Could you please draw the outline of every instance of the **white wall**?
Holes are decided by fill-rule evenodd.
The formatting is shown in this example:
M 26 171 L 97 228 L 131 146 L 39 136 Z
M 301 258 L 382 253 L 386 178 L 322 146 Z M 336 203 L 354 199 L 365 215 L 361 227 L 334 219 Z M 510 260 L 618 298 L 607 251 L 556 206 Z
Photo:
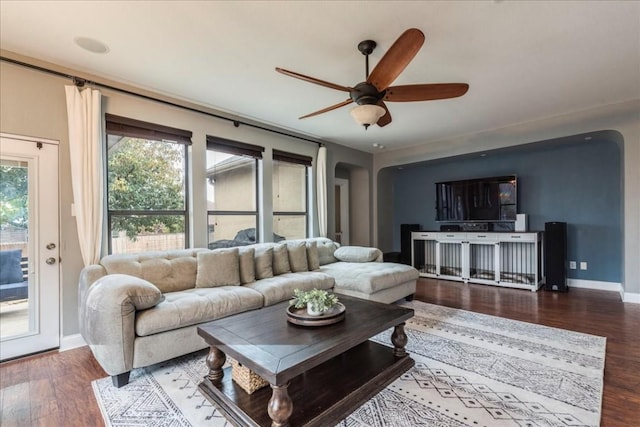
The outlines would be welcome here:
M 327 208 L 331 216 L 328 220 L 327 236 L 335 236 L 335 223 L 334 219 L 335 205 L 335 173 L 337 165 L 339 171 L 348 170 L 350 182 L 350 243 L 354 245 L 371 245 L 373 241 L 373 207 L 372 203 L 373 193 L 372 154 L 356 151 L 340 145 L 328 144 L 327 163 Z M 354 206 L 353 203 L 364 203 L 364 205 Z

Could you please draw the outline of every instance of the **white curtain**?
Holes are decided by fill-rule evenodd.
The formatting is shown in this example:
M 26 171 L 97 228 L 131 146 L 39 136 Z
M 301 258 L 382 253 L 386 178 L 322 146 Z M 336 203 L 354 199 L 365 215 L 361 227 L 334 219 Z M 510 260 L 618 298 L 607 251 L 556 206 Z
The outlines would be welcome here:
M 326 147 L 322 146 L 318 149 L 317 164 L 317 204 L 319 228 L 320 237 L 327 237 L 327 182 Z
M 103 200 L 102 124 L 101 111 L 101 93 L 95 89 L 88 88 L 81 91 L 75 86 L 65 86 L 67 105 L 72 184 L 78 235 L 81 252 L 85 266 L 99 262 L 102 242 Z

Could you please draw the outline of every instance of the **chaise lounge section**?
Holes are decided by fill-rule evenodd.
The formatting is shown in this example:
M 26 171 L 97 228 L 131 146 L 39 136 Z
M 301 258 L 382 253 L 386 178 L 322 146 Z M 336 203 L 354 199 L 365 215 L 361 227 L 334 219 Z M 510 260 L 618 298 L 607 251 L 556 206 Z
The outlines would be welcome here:
M 112 378 L 115 386 L 120 387 L 128 383 L 131 370 L 163 361 L 208 347 L 196 332 L 198 325 L 212 320 L 271 305 L 291 298 L 295 289 L 309 290 L 317 288 L 381 302 L 390 302 L 414 295 L 418 272 L 411 266 L 381 262 L 382 254 L 376 248 L 342 247 L 329 239 L 311 238 L 273 243 L 261 243 L 238 248 L 210 249 L 194 249 L 105 256 L 99 264 L 86 266 L 81 273 L 79 288 L 80 318 L 81 333 L 99 363 Z

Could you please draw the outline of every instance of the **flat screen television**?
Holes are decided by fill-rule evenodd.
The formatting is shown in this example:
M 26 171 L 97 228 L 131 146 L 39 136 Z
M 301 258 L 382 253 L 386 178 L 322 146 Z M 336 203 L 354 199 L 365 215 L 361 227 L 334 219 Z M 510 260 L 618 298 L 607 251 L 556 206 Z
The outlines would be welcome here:
M 436 183 L 436 221 L 445 222 L 482 222 L 515 221 L 517 212 L 517 180 L 515 175 L 470 179 Z

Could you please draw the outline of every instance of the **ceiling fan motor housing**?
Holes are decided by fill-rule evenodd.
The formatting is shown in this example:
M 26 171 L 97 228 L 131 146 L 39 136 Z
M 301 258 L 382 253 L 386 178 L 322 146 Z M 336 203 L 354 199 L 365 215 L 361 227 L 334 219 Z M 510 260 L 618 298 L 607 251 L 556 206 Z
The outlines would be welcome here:
M 371 83 L 361 82 L 354 87 L 350 92 L 351 99 L 359 105 L 376 104 L 385 96 L 386 90 L 379 92 Z

